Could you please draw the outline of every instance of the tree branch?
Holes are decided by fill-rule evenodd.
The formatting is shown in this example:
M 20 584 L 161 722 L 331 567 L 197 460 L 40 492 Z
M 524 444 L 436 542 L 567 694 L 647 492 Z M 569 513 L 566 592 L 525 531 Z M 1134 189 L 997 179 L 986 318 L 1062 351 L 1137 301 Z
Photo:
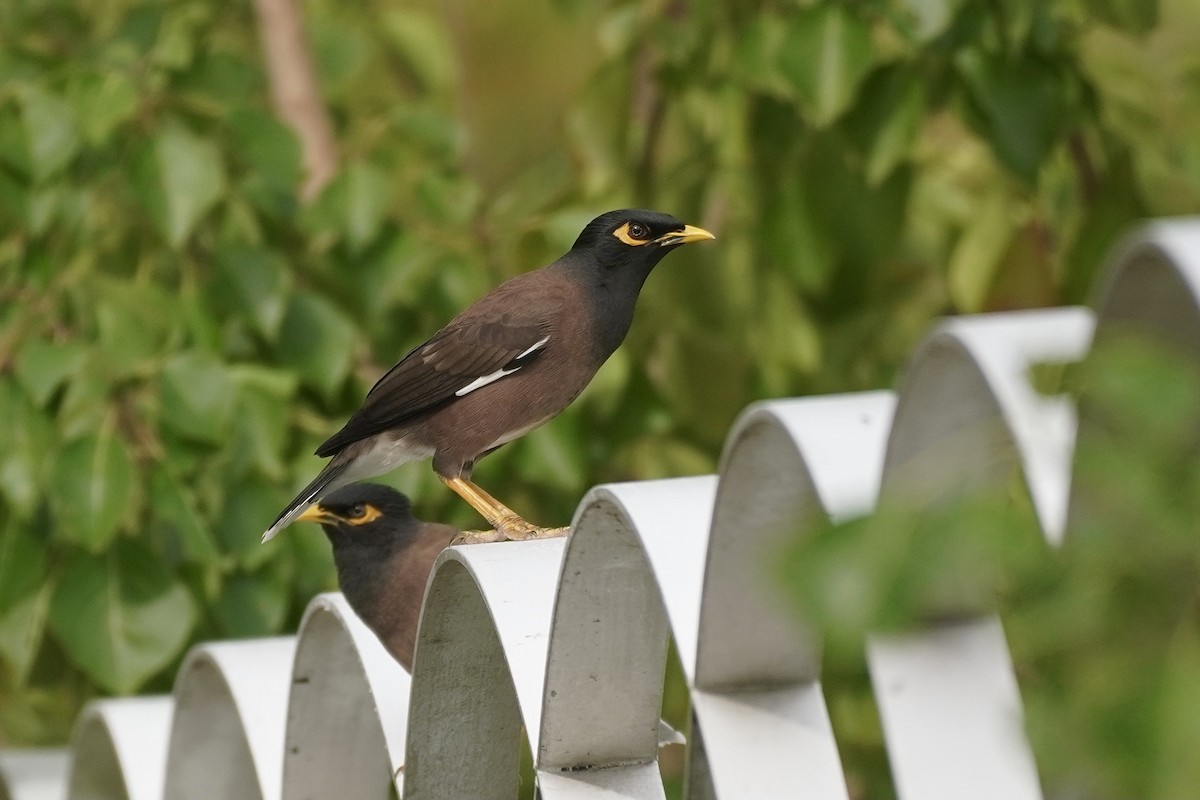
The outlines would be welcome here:
M 277 115 L 293 129 L 301 143 L 304 177 L 300 190 L 301 199 L 305 202 L 311 201 L 329 182 L 337 172 L 338 156 L 331 121 L 321 97 L 313 60 L 304 32 L 303 16 L 298 0 L 255 0 L 273 106 Z

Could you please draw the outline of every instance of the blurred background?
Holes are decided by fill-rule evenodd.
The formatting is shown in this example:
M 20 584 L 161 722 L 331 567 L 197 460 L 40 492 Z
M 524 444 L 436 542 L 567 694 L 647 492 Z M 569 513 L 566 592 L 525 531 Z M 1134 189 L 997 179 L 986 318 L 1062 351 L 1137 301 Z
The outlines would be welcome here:
M 938 315 L 1086 302 L 1105 252 L 1131 220 L 1200 208 L 1200 4 L 1193 0 L 664 0 L 660 2 L 339 0 L 6 0 L 0 4 L 0 744 L 63 743 L 79 706 L 92 696 L 169 690 L 175 666 L 193 641 L 289 632 L 312 594 L 334 587 L 328 546 L 317 526 L 296 526 L 264 547 L 258 538 L 281 507 L 321 466 L 311 451 L 343 422 L 383 370 L 491 286 L 561 255 L 587 220 L 611 207 L 650 206 L 715 231 L 719 241 L 672 256 L 647 282 L 629 340 L 564 415 L 480 463 L 479 481 L 536 522 L 565 525 L 582 493 L 596 482 L 712 473 L 734 415 L 754 399 L 892 386 L 909 350 Z M 385 479 L 413 496 L 419 516 L 477 528 L 482 522 L 420 463 Z M 288 9 L 303 16 L 307 48 L 284 50 Z M 321 101 L 306 107 L 279 94 L 290 80 Z M 686 704 L 677 685 L 667 692 L 677 722 Z

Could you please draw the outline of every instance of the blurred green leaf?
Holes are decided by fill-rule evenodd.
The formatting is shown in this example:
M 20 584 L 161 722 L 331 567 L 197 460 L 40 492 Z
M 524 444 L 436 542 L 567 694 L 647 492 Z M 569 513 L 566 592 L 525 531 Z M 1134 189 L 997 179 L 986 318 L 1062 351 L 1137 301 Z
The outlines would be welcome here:
M 44 407 L 59 388 L 80 369 L 89 354 L 87 346 L 77 342 L 51 343 L 41 339 L 33 338 L 24 343 L 17 360 L 15 374 L 23 389 L 38 406 Z
M 765 12 L 756 15 L 748 21 L 737 40 L 735 66 L 741 79 L 749 86 L 773 94 L 786 95 L 787 86 L 779 66 L 779 52 L 787 24 L 776 14 Z
M 788 271 L 799 288 L 810 291 L 820 290 L 826 286 L 835 266 L 832 249 L 827 236 L 812 213 L 808 192 L 802 179 L 785 179 L 773 201 L 766 206 L 767 225 L 764 231 L 764 249 L 774 268 Z
M 279 513 L 290 496 L 259 479 L 250 478 L 237 481 L 229 486 L 224 505 L 217 518 L 216 531 L 223 550 L 234 558 L 237 564 L 247 570 L 254 570 L 273 557 L 283 545 L 279 542 L 286 534 L 266 544 L 261 543 L 262 534 Z M 312 458 L 314 476 L 321 462 Z
M 221 156 L 214 143 L 199 136 L 177 121 L 168 121 L 162 126 L 154 140 L 142 152 L 138 170 L 140 198 L 165 240 L 174 248 L 181 248 L 199 221 L 219 200 L 224 189 L 224 167 Z
M 819 531 L 796 545 L 784 563 L 786 581 L 803 613 L 818 619 L 825 639 L 837 657 L 855 659 L 867 634 L 908 630 L 942 619 L 967 618 L 995 611 L 1020 584 L 1025 574 L 1036 565 L 1049 562 L 1048 550 L 1029 507 L 1014 504 L 1002 495 L 976 493 L 929 508 L 886 507 L 865 518 L 836 525 L 826 523 Z
M 54 222 L 60 207 L 64 194 L 61 186 L 50 184 L 32 187 L 26 196 L 28 202 L 26 206 L 27 217 L 30 233 L 39 237 L 45 234 Z
M 121 522 L 130 516 L 130 504 L 134 496 L 135 468 L 125 443 L 110 425 L 96 434 L 87 436 L 68 444 L 55 460 L 53 470 L 54 491 L 48 495 L 55 520 L 57 534 L 64 540 L 79 544 L 94 553 L 99 553 L 111 544 Z
M 362 73 L 376 53 L 374 44 L 364 28 L 335 17 L 328 17 L 325 24 L 320 26 L 312 32 L 318 71 L 324 84 L 335 90 L 343 90 L 353 85 L 353 81 Z M 378 27 L 379 21 L 373 16 L 370 25 Z
M 1154 29 L 1159 21 L 1159 0 L 1085 0 L 1084 4 L 1088 11 L 1104 22 L 1135 34 L 1143 35 Z
M 217 278 L 213 286 L 213 293 L 218 302 L 232 300 L 234 304 L 251 318 L 259 334 L 272 343 L 276 340 L 283 319 L 291 278 L 286 262 L 277 252 L 243 245 L 229 245 L 217 253 Z
M 197 508 L 193 494 L 164 467 L 159 467 L 150 474 L 151 522 L 164 526 L 170 537 L 177 541 L 183 558 L 188 561 L 209 564 L 218 562 L 221 555 L 210 525 Z
M 296 371 L 303 383 L 329 400 L 348 375 L 356 336 L 354 323 L 335 306 L 321 296 L 301 291 L 294 295 L 282 322 L 277 351 L 282 364 Z
M 80 138 L 70 106 L 61 98 L 37 88 L 29 87 L 22 95 L 23 122 L 33 178 L 37 181 L 44 181 L 63 168 L 79 152 Z
M 360 251 L 370 243 L 378 233 L 384 219 L 391 196 L 391 188 L 386 177 L 382 171 L 369 164 L 351 164 L 345 171 L 343 189 L 343 228 L 347 242 L 353 251 Z
M 48 572 L 48 549 L 44 541 L 23 527 L 10 520 L 0 531 L 0 655 L 7 663 L 18 684 L 23 683 L 28 675 L 40 646 L 46 623 L 52 585 Z
M 454 75 L 454 54 L 453 45 L 438 18 L 419 8 L 391 8 L 382 15 L 383 31 L 404 60 L 406 65 L 419 80 L 427 92 L 448 87 Z
M 137 111 L 139 98 L 135 87 L 127 75 L 118 71 L 108 71 L 103 73 L 86 73 L 71 87 L 70 100 L 83 137 L 89 145 L 104 145 L 117 128 L 132 118 Z
M 23 178 L 30 177 L 32 170 L 31 157 L 27 143 L 26 129 L 21 111 L 16 103 L 0 103 L 0 162 L 6 164 Z
M 220 444 L 226 436 L 235 405 L 232 383 L 225 365 L 210 355 L 194 351 L 189 351 L 172 357 L 164 364 L 161 374 L 162 421 L 181 435 L 212 444 Z
M 824 127 L 838 117 L 851 103 L 859 84 L 871 67 L 872 53 L 869 27 L 844 4 L 823 4 L 797 13 L 789 27 L 780 55 L 780 67 L 816 127 Z
M 951 255 L 947 278 L 951 297 L 959 308 L 966 312 L 979 312 L 985 310 L 984 305 L 998 266 L 1019 224 L 1019 210 L 1014 208 L 1011 197 L 1004 187 L 997 187 L 986 193 L 978 211 L 968 223 Z
M 79 438 L 100 429 L 110 411 L 110 384 L 99 365 L 93 362 L 85 362 L 80 370 L 72 375 L 63 392 L 56 419 L 57 434 L 65 441 Z
M 237 396 L 232 435 L 235 442 L 234 461 L 240 468 L 256 470 L 261 476 L 276 480 L 282 479 L 285 474 L 283 459 L 289 432 L 289 419 L 279 411 L 292 405 L 298 382 L 292 374 L 248 366 L 238 366 L 232 372 Z
M 177 656 L 187 641 L 196 616 L 191 595 L 157 555 L 134 541 L 120 540 L 100 558 L 80 552 L 68 560 L 50 606 L 51 627 L 69 657 L 94 681 L 107 691 L 122 694 L 132 692 Z
M 963 5 L 966 0 L 904 0 L 904 3 L 914 15 L 917 21 L 917 33 L 920 39 L 929 40 L 939 35 L 947 28 L 954 16 Z
M 1065 97 L 1059 74 L 1049 65 L 1033 59 L 1018 60 L 968 50 L 960 55 L 957 62 L 969 90 L 969 96 L 978 112 L 982 128 L 1000 160 L 1026 181 L 1033 182 L 1066 121 Z
M 649 374 L 652 384 L 668 402 L 678 423 L 702 431 L 719 431 L 727 427 L 744 405 L 750 387 L 751 363 L 746 353 L 739 348 L 731 346 L 725 337 L 703 330 L 685 330 L 665 335 L 660 338 Z M 721 444 L 723 435 L 712 444 Z
M 36 510 L 48 457 L 54 445 L 54 431 L 48 418 L 34 407 L 11 379 L 0 379 L 0 418 L 6 421 L 0 428 L 0 492 L 13 509 L 26 519 L 31 518 Z
M 234 154 L 250 171 L 250 188 L 255 199 L 259 199 L 258 188 L 264 189 L 271 204 L 258 207 L 277 212 L 294 211 L 295 194 L 302 177 L 301 157 L 299 144 L 293 132 L 281 122 L 260 109 L 239 109 L 229 117 L 229 126 L 237 144 Z
M 899 163 L 908 157 L 922 121 L 925 102 L 925 89 L 918 76 L 905 67 L 897 66 L 879 71 L 867 80 L 853 109 L 847 116 L 846 125 L 849 134 L 866 156 L 864 173 L 868 184 L 877 185 L 887 178 Z
M 228 576 L 224 582 L 214 609 L 218 623 L 224 635 L 237 638 L 272 635 L 279 633 L 287 611 L 289 596 L 286 575 L 279 570 L 269 566 L 254 573 L 238 572 Z
M 99 336 L 100 352 L 106 368 L 114 377 L 132 377 L 143 373 L 147 362 L 159 356 L 183 321 L 183 311 L 179 297 L 170 295 L 162 288 L 151 284 L 133 285 L 113 280 L 87 286 L 88 296 L 93 305 Z

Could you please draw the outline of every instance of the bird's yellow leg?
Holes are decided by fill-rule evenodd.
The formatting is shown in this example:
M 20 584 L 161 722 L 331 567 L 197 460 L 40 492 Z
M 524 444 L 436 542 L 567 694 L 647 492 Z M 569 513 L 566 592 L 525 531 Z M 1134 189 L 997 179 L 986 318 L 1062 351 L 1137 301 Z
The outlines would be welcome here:
M 438 476 L 442 481 L 482 515 L 493 528 L 505 538 L 511 540 L 519 540 L 549 538 L 566 535 L 568 528 L 544 528 L 531 524 L 470 480 L 462 477 L 449 478 Z M 466 542 L 488 541 L 486 534 L 478 535 L 464 534 L 455 540 Z

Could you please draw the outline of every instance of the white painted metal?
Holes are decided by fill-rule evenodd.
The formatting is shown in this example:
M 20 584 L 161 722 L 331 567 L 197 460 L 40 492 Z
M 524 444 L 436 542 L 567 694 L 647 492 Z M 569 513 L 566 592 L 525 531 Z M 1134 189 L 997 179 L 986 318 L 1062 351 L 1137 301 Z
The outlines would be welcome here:
M 174 690 L 175 712 L 170 730 L 164 796 L 168 800 L 209 800 L 215 797 L 276 800 L 281 797 L 281 784 L 284 725 L 295 645 L 295 637 L 201 644 L 191 650 L 180 669 Z
M 405 768 L 404 797 L 512 798 L 517 792 L 517 741 L 522 722 L 527 726 L 532 750 L 537 753 L 536 729 L 542 704 L 547 644 L 557 576 L 565 542 L 560 539 L 517 543 L 484 544 L 450 548 L 439 557 L 427 594 L 414 661 Z
M 65 749 L 49 748 L 45 749 L 14 749 L 0 750 L 0 800 L 61 800 L 65 797 L 67 777 L 72 755 Z
M 656 762 L 575 772 L 540 772 L 538 777 L 541 796 L 545 798 L 577 798 L 581 800 L 627 800 L 631 798 L 664 797 L 661 776 Z
M 1092 312 L 1079 307 L 954 318 L 941 323 L 918 348 L 906 375 L 889 440 L 883 478 L 883 493 L 904 494 L 908 503 L 918 497 L 931 500 L 987 485 L 997 486 L 1013 477 L 1024 480 L 1045 534 L 1052 542 L 1059 542 L 1065 522 L 1066 498 L 1075 428 L 1074 410 L 1064 397 L 1040 395 L 1029 380 L 1030 368 L 1041 362 L 1073 362 L 1082 359 L 1090 343 L 1093 325 Z
M 1200 218 L 1155 221 L 1128 234 L 1115 251 L 1097 301 L 1096 340 L 1101 341 L 1111 333 L 1132 332 L 1158 342 L 1200 363 Z M 1073 486 L 1070 498 L 1071 518 L 1068 527 L 1078 526 L 1079 503 L 1086 501 Z M 1082 418 L 1079 427 L 1079 438 L 1084 442 L 1089 435 L 1089 419 Z
M 1200 359 L 1200 218 L 1154 221 L 1131 233 L 1115 251 L 1097 302 L 1098 329 L 1130 327 L 1181 347 L 1195 357 Z
M 369 628 L 358 618 L 340 592 L 318 595 L 311 601 L 300 624 L 291 679 L 283 760 L 283 797 L 288 798 L 387 798 L 394 782 L 401 786 L 409 692 L 409 674 L 392 658 Z
M 644 551 L 650 579 L 657 585 L 684 672 L 690 680 L 694 676 L 702 590 L 709 532 L 717 488 L 717 476 L 696 477 L 603 485 L 593 490 L 593 495 L 619 507 Z
M 1065 525 L 1067 491 L 1075 428 L 1074 410 L 1065 399 L 1037 394 L 1029 378 L 1030 367 L 1040 362 L 1067 362 L 1081 359 L 1090 343 L 1093 323 L 1090 311 L 1071 308 L 959 318 L 944 322 L 919 346 L 903 385 L 889 440 L 882 481 L 882 498 L 906 504 L 934 502 L 985 486 L 1002 490 L 1011 479 L 1021 480 L 1028 490 L 1046 538 L 1059 542 Z M 1036 800 L 1041 795 L 1027 742 L 1011 732 L 1022 716 L 1011 660 L 998 620 L 983 618 L 955 627 L 898 636 L 868 648 L 869 666 L 888 741 L 888 753 L 901 799 L 951 800 L 977 775 L 993 779 L 986 796 Z M 950 752 L 955 766 L 934 777 L 925 771 Z M 928 676 L 915 673 L 938 662 L 944 666 Z M 917 693 L 919 702 L 906 702 Z
M 662 602 L 632 520 L 610 487 L 597 487 L 587 494 L 577 511 L 562 567 L 551 632 L 541 733 L 535 759 L 542 770 L 561 770 L 646 763 L 655 760 L 668 627 Z
M 756 404 L 743 413 L 730 434 L 722 460 L 720 484 L 713 518 L 702 604 L 696 685 L 711 690 L 727 686 L 776 685 L 817 679 L 818 647 L 780 603 L 780 594 L 764 570 L 777 559 L 781 547 L 812 521 L 831 515 L 839 518 L 864 513 L 872 507 L 878 490 L 883 448 L 895 401 L 889 391 Z
M 173 713 L 173 699 L 169 695 L 92 701 L 84 708 L 75 726 L 71 748 L 75 756 L 70 774 L 68 793 L 69 800 L 154 800 L 162 796 L 167 752 L 167 741 Z
M 873 636 L 868 643 L 871 670 L 898 795 L 902 798 L 1000 800 L 1041 797 L 1036 768 L 1023 733 L 1019 694 L 1002 628 L 996 619 L 982 619 L 911 635 L 891 637 Z
M 818 678 L 819 646 L 787 606 L 769 568 L 787 542 L 817 520 L 864 513 L 872 507 L 878 490 L 885 438 L 895 403 L 892 393 L 874 392 L 843 396 L 757 404 L 742 414 L 728 438 L 713 518 L 701 608 L 700 641 L 692 699 L 694 721 L 689 783 L 698 794 L 729 799 L 789 796 L 802 786 L 806 797 L 843 800 L 848 793 Z

